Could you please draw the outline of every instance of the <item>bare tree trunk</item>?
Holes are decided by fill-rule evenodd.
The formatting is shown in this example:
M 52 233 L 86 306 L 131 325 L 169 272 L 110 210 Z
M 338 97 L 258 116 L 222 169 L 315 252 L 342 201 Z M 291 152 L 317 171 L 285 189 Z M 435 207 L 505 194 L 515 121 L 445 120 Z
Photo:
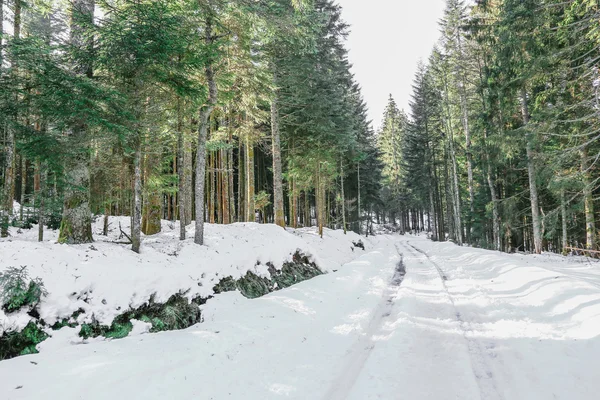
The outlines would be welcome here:
M 4 195 L 5 195 L 3 207 L 3 219 L 0 223 L 2 225 L 0 235 L 2 237 L 8 237 L 8 227 L 10 223 L 10 218 L 13 213 L 13 203 L 15 195 L 16 160 L 15 137 L 15 132 L 13 127 L 7 126 L 6 151 L 5 155 L 6 161 Z M 21 0 L 14 0 L 14 14 L 13 37 L 16 41 L 20 38 L 21 16 Z M 13 74 L 18 74 L 18 72 L 16 60 L 12 59 L 13 65 Z M 12 118 L 17 118 L 17 115 L 13 115 Z
M 222 197 L 223 201 L 222 210 L 222 214 L 223 218 L 222 223 L 225 224 L 230 224 L 229 184 L 229 176 L 227 156 L 228 152 L 222 148 L 221 153 L 222 182 Z
M 38 159 L 36 162 L 36 170 L 35 174 L 37 177 L 37 181 L 34 185 L 35 204 L 38 208 L 38 241 L 42 242 L 44 238 L 44 217 L 45 209 L 44 211 L 45 188 L 46 182 L 45 171 L 42 171 L 43 168 L 41 163 Z
M 193 140 L 190 135 L 186 135 L 186 131 L 184 129 L 184 146 L 183 163 L 184 189 L 183 193 L 184 213 L 184 223 L 186 227 L 191 224 L 193 217 L 193 210 L 194 206 L 193 201 L 193 191 L 194 193 L 193 184 Z
M 20 215 L 19 217 L 20 221 L 23 221 L 23 216 L 24 206 L 26 202 L 27 175 L 27 160 L 22 153 L 20 157 L 21 167 L 21 175 L 20 198 Z
M 77 148 L 76 153 L 67 159 L 66 166 L 68 184 L 65 190 L 63 216 L 60 229 L 59 242 L 64 243 L 88 243 L 93 241 L 91 226 L 90 194 L 89 147 L 87 143 L 87 128 L 84 121 L 80 121 L 70 132 L 71 143 Z M 93 0 L 74 0 L 72 4 L 71 17 L 71 43 L 76 47 L 80 48 L 85 47 L 89 48 L 91 44 L 84 31 L 84 24 L 93 22 L 95 4 Z M 92 69 L 88 59 L 77 60 L 75 70 L 77 74 L 91 77 Z
M 233 137 L 231 128 L 228 125 L 229 133 L 229 141 L 230 147 L 228 151 L 228 162 L 227 166 L 228 170 L 228 188 L 229 200 L 228 198 L 229 206 L 229 218 L 230 222 L 235 222 L 235 202 L 234 181 L 234 177 L 233 158 L 234 160 L 233 151 Z
M 532 133 L 528 133 L 526 141 L 526 150 L 530 190 L 530 197 L 532 212 L 532 219 L 534 246 L 535 253 L 540 254 L 542 251 L 542 238 L 541 223 L 538 192 L 537 187 L 532 138 Z M 524 88 L 522 89 L 520 94 L 521 108 L 523 121 L 526 128 L 529 123 L 529 114 L 527 102 L 527 95 Z
M 566 206 L 565 193 L 564 189 L 561 189 L 561 202 L 562 236 L 562 251 L 564 255 L 566 252 L 566 247 L 568 246 L 567 225 L 567 217 Z
M 187 210 L 186 197 L 186 189 L 184 159 L 184 155 L 185 151 L 184 146 L 183 118 L 182 111 L 181 99 L 179 96 L 177 99 L 177 164 L 178 184 L 178 190 L 179 192 L 177 197 L 178 203 L 178 212 L 180 223 L 180 240 L 186 240 L 186 214 Z
M 214 60 L 208 59 L 205 69 L 205 76 L 209 91 L 209 96 L 206 104 L 201 107 L 199 111 L 199 119 L 198 142 L 196 165 L 196 196 L 195 200 L 196 204 L 195 239 L 195 244 L 204 245 L 204 213 L 205 207 L 204 203 L 205 195 L 206 163 L 206 144 L 209 119 L 210 115 L 217 104 L 218 91 L 213 68 L 214 64 Z M 213 35 L 212 16 L 208 14 L 205 29 L 205 43 L 209 48 L 214 43 L 215 39 Z
M 255 222 L 256 219 L 255 214 L 255 177 L 254 154 L 254 146 L 250 137 L 246 137 L 246 149 L 247 165 L 246 169 L 247 183 L 247 205 L 246 209 L 247 213 L 246 217 L 246 221 L 251 222 Z
M 317 169 L 317 173 L 316 177 L 317 181 L 316 188 L 316 203 L 317 219 L 318 231 L 321 238 L 323 237 L 324 211 L 324 201 L 323 194 L 324 188 L 322 183 L 320 167 L 320 162 Z
M 345 202 L 344 181 L 344 175 L 343 160 L 341 160 L 340 162 L 340 166 L 341 188 L 341 193 L 342 215 L 342 221 L 344 234 L 347 234 L 346 215 L 345 206 Z
M 361 191 L 360 170 L 360 162 L 358 162 L 357 167 L 357 183 L 358 187 L 357 194 L 357 205 L 358 225 L 358 233 L 360 236 L 361 232 Z
M 453 201 L 454 211 L 454 224 L 456 231 L 456 240 L 458 244 L 462 246 L 463 242 L 463 230 L 461 216 L 460 191 L 456 158 L 454 148 L 453 137 L 454 136 L 450 135 L 449 141 L 452 166 L 453 180 L 453 191 L 454 197 Z
M 145 194 L 143 204 L 142 231 L 145 235 L 153 235 L 159 233 L 161 229 L 162 194 L 159 187 L 157 187 L 151 183 L 152 181 L 151 177 L 156 176 L 158 165 L 158 157 L 152 154 L 147 141 L 144 159 L 144 171 L 145 169 L 144 180 Z
M 466 87 L 467 80 L 465 75 L 464 67 L 465 61 L 463 55 L 461 33 L 457 31 L 457 41 L 460 64 L 460 76 L 461 80 L 459 84 L 460 105 L 461 111 L 462 121 L 465 137 L 465 146 L 467 162 L 468 183 L 470 214 L 467 223 L 468 221 L 467 233 L 469 237 L 468 241 L 471 241 L 472 229 L 472 219 L 475 212 L 474 209 L 474 193 L 473 172 L 471 146 L 471 138 L 468 115 L 468 109 Z
M 491 166 L 488 158 L 488 165 L 487 178 L 488 184 L 490 191 L 492 203 L 493 232 L 493 236 L 494 246 L 495 250 L 499 251 L 501 250 L 500 235 L 499 213 L 498 206 L 498 197 L 494 182 L 492 173 Z
M 588 150 L 586 145 L 581 150 L 581 169 L 583 176 L 584 190 L 583 188 L 585 213 L 586 233 L 586 249 L 595 249 L 595 223 L 592 184 L 590 174 L 590 168 L 588 160 Z
M 277 89 L 271 103 L 271 117 L 272 139 L 273 161 L 273 174 L 274 196 L 274 204 L 275 224 L 285 228 L 285 220 L 283 196 L 283 179 L 282 172 L 281 149 L 280 140 L 279 117 L 277 98 Z
M 245 170 L 246 172 L 246 152 L 244 149 L 243 139 L 240 136 L 239 140 L 238 153 L 238 210 L 237 221 L 240 222 L 246 221 L 246 182 L 247 180 Z
M 458 177 L 458 170 L 454 145 L 454 135 L 450 121 L 451 121 L 451 113 L 449 108 L 448 89 L 448 85 L 446 80 L 444 80 L 445 89 L 444 96 L 445 94 L 446 114 L 446 123 L 448 135 L 448 141 L 451 164 L 452 168 L 453 198 L 453 210 L 455 234 L 456 242 L 461 246 L 463 242 L 463 233 L 462 218 L 460 196 L 460 189 Z
M 140 254 L 141 240 L 141 230 L 142 208 L 142 165 L 141 167 L 142 159 L 142 154 L 141 136 L 137 140 L 134 157 L 134 173 L 133 192 L 134 196 L 133 211 L 131 219 L 131 231 L 132 251 Z
M 292 181 L 292 199 L 291 210 L 292 208 L 291 217 L 291 221 L 293 229 L 298 227 L 298 195 L 296 185 L 296 181 L 294 178 Z

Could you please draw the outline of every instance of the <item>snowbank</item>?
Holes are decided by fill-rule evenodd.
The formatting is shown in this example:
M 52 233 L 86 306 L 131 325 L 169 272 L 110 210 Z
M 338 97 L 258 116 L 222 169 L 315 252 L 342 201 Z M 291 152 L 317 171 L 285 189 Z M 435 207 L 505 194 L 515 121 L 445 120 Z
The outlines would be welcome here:
M 357 234 L 326 230 L 322 240 L 313 229 L 285 230 L 277 226 L 252 223 L 240 223 L 228 225 L 205 225 L 205 247 L 193 244 L 194 228 L 187 228 L 188 240 L 179 242 L 179 224 L 167 221 L 162 221 L 162 232 L 154 236 L 144 237 L 141 254 L 132 253 L 128 246 L 114 243 L 121 241 L 119 225 L 124 232 L 129 232 L 130 219 L 126 217 L 110 217 L 109 233 L 107 237 L 102 236 L 102 218 L 97 219 L 93 227 L 96 243 L 84 245 L 65 245 L 56 243 L 58 232 L 45 231 L 46 241 L 37 243 L 37 227 L 23 231 L 11 228 L 11 238 L 0 240 L 0 271 L 13 267 L 26 266 L 30 277 L 42 279 L 48 292 L 39 307 L 40 317 L 49 325 L 68 317 L 78 310 L 84 310 L 78 317 L 77 323 L 89 322 L 93 319 L 103 325 L 110 325 L 114 318 L 128 309 L 138 307 L 148 302 L 152 295 L 155 302 L 166 302 L 173 294 L 184 293 L 187 298 L 207 297 L 213 294 L 213 287 L 223 278 L 230 276 L 237 279 L 251 272 L 262 277 L 269 277 L 267 262 L 279 269 L 298 251 L 306 255 L 325 272 L 335 269 L 359 255 L 362 250 L 355 250 L 352 242 L 361 240 Z M 24 312 L 7 314 L 0 310 L 0 333 L 22 329 L 32 318 Z

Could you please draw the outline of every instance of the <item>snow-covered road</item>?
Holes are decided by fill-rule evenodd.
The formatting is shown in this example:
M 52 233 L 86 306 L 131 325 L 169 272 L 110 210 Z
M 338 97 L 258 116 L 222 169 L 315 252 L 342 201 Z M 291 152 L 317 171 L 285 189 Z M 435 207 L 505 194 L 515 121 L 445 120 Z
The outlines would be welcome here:
M 232 292 L 219 295 L 204 307 L 205 322 L 183 331 L 140 335 L 113 341 L 101 341 L 83 345 L 64 345 L 58 337 L 46 342 L 40 354 L 0 362 L 0 399 L 311 399 L 434 399 L 497 400 L 597 399 L 600 385 L 600 265 L 560 257 L 510 255 L 431 242 L 411 236 L 387 236 L 378 246 L 334 273 L 328 274 L 252 301 Z M 58 333 L 67 337 L 69 328 Z

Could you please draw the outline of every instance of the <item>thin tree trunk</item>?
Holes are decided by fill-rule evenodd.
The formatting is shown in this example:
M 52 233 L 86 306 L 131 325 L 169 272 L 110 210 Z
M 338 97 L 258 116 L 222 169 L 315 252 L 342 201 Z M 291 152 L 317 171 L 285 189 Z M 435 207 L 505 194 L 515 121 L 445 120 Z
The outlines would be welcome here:
M 5 180 L 4 193 L 5 195 L 3 207 L 4 215 L 3 221 L 0 221 L 1 228 L 0 237 L 8 237 L 8 227 L 10 223 L 10 218 L 13 213 L 13 203 L 15 195 L 16 160 L 15 141 L 15 132 L 13 127 L 8 126 L 7 129 L 5 158 L 6 158 Z M 14 0 L 14 12 L 13 35 L 13 39 L 17 41 L 20 37 L 21 17 L 21 0 Z M 18 74 L 17 60 L 11 59 L 14 64 L 12 70 L 14 74 Z M 13 115 L 12 118 L 18 118 L 18 115 Z M 18 103 L 18 98 L 14 100 Z
M 150 152 L 149 146 L 147 143 L 144 158 L 144 177 L 145 195 L 143 203 L 142 232 L 146 235 L 153 235 L 159 233 L 161 230 L 161 212 L 162 206 L 161 201 L 162 197 L 159 188 L 155 187 L 151 184 L 152 178 L 150 177 L 155 176 L 158 162 L 158 158 Z
M 340 163 L 340 168 L 341 174 L 340 172 L 341 182 L 341 194 L 342 216 L 342 221 L 344 234 L 347 234 L 346 215 L 345 206 L 345 202 L 344 181 L 344 175 L 343 160 L 341 160 Z
M 461 34 L 459 31 L 457 34 L 457 41 L 460 64 L 460 73 L 461 81 L 459 85 L 460 103 L 462 121 L 465 137 L 465 146 L 467 162 L 468 183 L 470 214 L 468 220 L 467 234 L 469 235 L 469 241 L 471 241 L 472 229 L 472 221 L 474 214 L 474 193 L 473 172 L 471 146 L 471 138 L 468 115 L 468 109 L 466 87 L 467 81 L 464 70 L 464 60 L 462 47 Z
M 42 242 L 44 238 L 44 218 L 45 208 L 44 210 L 45 192 L 44 194 L 46 182 L 45 171 L 42 171 L 42 164 L 38 159 L 36 162 L 36 168 L 37 184 L 34 183 L 34 188 L 35 204 L 38 208 L 38 241 Z
M 494 182 L 490 163 L 488 157 L 488 164 L 487 179 L 491 197 L 492 203 L 493 232 L 493 236 L 494 248 L 499 251 L 501 250 L 500 235 L 499 213 L 498 206 L 498 197 Z
M 177 99 L 177 164 L 178 184 L 178 194 L 177 198 L 178 202 L 178 212 L 180 223 L 180 240 L 186 240 L 186 215 L 187 211 L 186 196 L 185 170 L 184 163 L 185 152 L 184 145 L 183 119 L 182 110 L 181 99 L 179 96 Z
M 246 192 L 247 194 L 246 185 L 246 151 L 244 150 L 244 146 L 242 138 L 239 139 L 238 154 L 238 210 L 237 221 L 240 222 L 246 221 Z
M 460 191 L 456 158 L 454 149 L 453 138 L 451 134 L 449 141 L 452 166 L 453 180 L 452 180 L 454 187 L 453 186 L 454 198 L 453 202 L 454 208 L 454 215 L 456 234 L 456 239 L 458 244 L 462 246 L 463 242 L 463 232 L 461 216 Z
M 141 240 L 141 230 L 142 208 L 142 154 L 141 136 L 137 140 L 134 157 L 134 171 L 133 194 L 134 196 L 133 209 L 131 221 L 131 231 L 132 251 L 140 254 Z
M 595 249 L 595 221 L 594 212 L 593 195 L 589 162 L 588 161 L 588 150 L 586 145 L 581 150 L 581 168 L 583 176 L 584 186 L 583 192 L 584 196 L 585 219 L 586 229 L 586 249 Z
M 566 204 L 565 193 L 564 189 L 561 189 L 561 202 L 562 236 L 562 250 L 563 254 L 566 254 L 566 247 L 568 246 L 567 225 L 567 219 Z
M 233 140 L 232 130 L 229 124 L 231 122 L 228 118 L 229 141 L 228 160 L 227 169 L 228 167 L 228 192 L 229 196 L 228 200 L 229 206 L 229 211 L 228 209 L 230 223 L 235 221 L 235 202 L 234 181 L 234 177 L 233 158 L 234 160 L 233 145 L 234 141 Z
M 247 182 L 247 212 L 246 221 L 251 222 L 255 222 L 256 218 L 255 213 L 255 165 L 254 146 L 250 137 L 248 136 L 246 139 L 246 146 L 247 166 L 246 170 Z
M 535 253 L 540 254 L 542 251 L 542 238 L 541 223 L 538 192 L 536 178 L 536 174 L 532 138 L 532 133 L 527 133 L 526 144 L 526 151 L 528 170 L 530 189 L 530 199 L 532 211 L 532 221 L 534 245 L 534 249 Z M 529 114 L 527 100 L 527 95 L 524 88 L 522 89 L 520 94 L 521 108 L 524 126 L 527 128 L 529 124 Z
M 283 196 L 283 181 L 282 170 L 281 149 L 280 140 L 279 117 L 277 91 L 276 91 L 271 103 L 271 117 L 272 139 L 273 163 L 273 176 L 274 198 L 274 206 L 275 224 L 285 228 L 285 220 Z
M 213 68 L 214 61 L 209 58 L 206 63 L 205 72 L 205 76 L 209 91 L 209 96 L 206 104 L 201 107 L 199 113 L 198 147 L 197 151 L 196 178 L 196 219 L 195 244 L 204 245 L 204 209 L 206 169 L 206 144 L 209 119 L 210 115 L 217 104 L 218 91 Z M 205 28 L 205 43 L 209 49 L 215 41 L 212 26 L 212 15 L 208 15 Z
M 357 183 L 358 187 L 357 192 L 357 204 L 358 224 L 358 233 L 360 236 L 361 232 L 361 191 L 360 170 L 360 161 L 357 165 Z
M 292 227 L 297 229 L 298 225 L 298 196 L 296 184 L 296 179 L 293 179 L 292 184 L 292 197 L 293 195 L 292 202 Z
M 20 199 L 20 215 L 19 217 L 20 221 L 23 221 L 23 212 L 26 201 L 27 174 L 27 161 L 22 153 L 20 157 L 21 165 L 21 176 Z

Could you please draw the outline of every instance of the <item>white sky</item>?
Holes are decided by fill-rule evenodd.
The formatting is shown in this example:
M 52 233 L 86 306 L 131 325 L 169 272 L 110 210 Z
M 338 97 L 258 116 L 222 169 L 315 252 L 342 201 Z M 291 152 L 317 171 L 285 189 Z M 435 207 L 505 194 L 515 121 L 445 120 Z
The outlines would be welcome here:
M 407 111 L 412 89 L 412 82 L 419 58 L 426 61 L 439 36 L 438 22 L 442 15 L 445 4 L 445 0 L 337 0 L 342 7 L 344 20 L 351 25 L 351 33 L 348 39 L 349 58 L 353 65 L 353 70 L 369 108 L 369 116 L 373 121 L 373 127 L 377 130 L 390 92 L 399 106 Z

